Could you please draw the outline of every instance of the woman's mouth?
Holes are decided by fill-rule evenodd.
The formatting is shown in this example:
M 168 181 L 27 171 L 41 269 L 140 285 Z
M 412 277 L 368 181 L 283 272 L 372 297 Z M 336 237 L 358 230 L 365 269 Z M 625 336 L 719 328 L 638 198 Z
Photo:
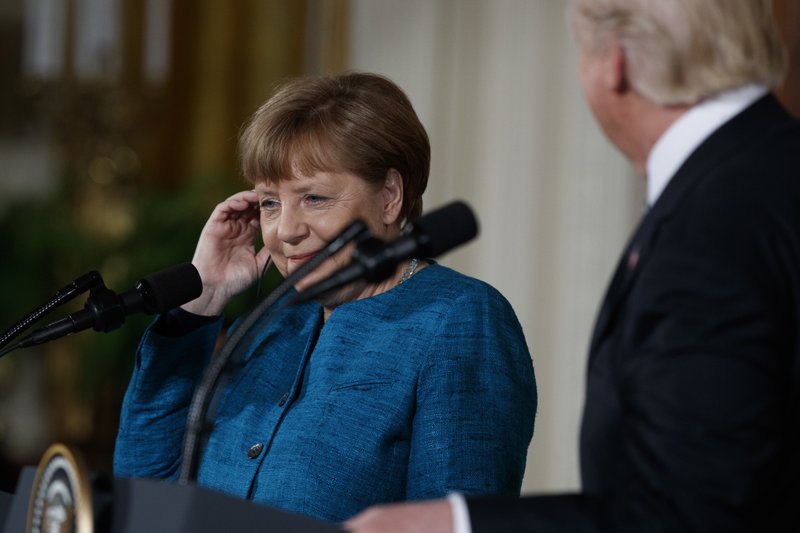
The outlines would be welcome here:
M 305 263 L 315 256 L 317 252 L 310 252 L 312 253 L 300 254 L 293 255 L 287 257 L 288 261 L 292 266 L 297 267 Z

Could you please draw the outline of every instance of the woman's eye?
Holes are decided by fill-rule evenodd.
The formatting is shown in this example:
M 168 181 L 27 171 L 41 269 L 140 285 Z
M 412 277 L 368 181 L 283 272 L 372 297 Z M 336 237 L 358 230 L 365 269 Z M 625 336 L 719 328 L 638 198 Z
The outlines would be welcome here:
M 280 204 L 277 200 L 270 198 L 265 198 L 260 201 L 260 209 L 263 211 L 273 211 L 278 208 Z
M 314 205 L 318 205 L 324 202 L 325 198 L 321 196 L 315 195 L 307 195 L 306 198 L 306 202 L 313 206 Z

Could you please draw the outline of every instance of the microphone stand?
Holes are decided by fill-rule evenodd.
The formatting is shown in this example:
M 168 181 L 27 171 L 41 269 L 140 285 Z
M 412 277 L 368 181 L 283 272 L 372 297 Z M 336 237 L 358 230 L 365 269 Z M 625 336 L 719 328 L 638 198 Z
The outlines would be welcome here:
M 0 348 L 7 344 L 26 330 L 42 317 L 57 307 L 66 303 L 81 294 L 98 286 L 103 285 L 103 280 L 99 272 L 92 271 L 76 279 L 66 286 L 61 289 L 48 301 L 35 309 L 5 331 L 0 336 Z M 0 357 L 13 350 L 16 346 L 0 351 Z
M 183 447 L 179 483 L 183 485 L 195 482 L 199 463 L 199 442 L 204 433 L 214 425 L 208 416 L 211 403 L 214 399 L 216 389 L 235 349 L 247 332 L 263 313 L 268 309 L 300 280 L 341 249 L 349 242 L 362 236 L 369 231 L 362 220 L 356 220 L 344 230 L 319 253 L 288 276 L 249 313 L 226 341 L 220 351 L 211 361 L 194 393 L 188 412 Z M 270 319 L 282 307 L 271 311 L 267 318 Z

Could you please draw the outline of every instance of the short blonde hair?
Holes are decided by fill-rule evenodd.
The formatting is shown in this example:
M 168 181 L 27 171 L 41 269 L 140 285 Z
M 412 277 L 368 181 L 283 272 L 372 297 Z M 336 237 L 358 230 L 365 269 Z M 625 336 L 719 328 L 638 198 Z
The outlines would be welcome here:
M 693 104 L 721 92 L 753 83 L 764 84 L 772 89 L 781 82 L 786 69 L 787 57 L 772 11 L 772 0 L 572 0 L 570 18 L 579 45 L 589 51 L 601 51 L 614 39 L 624 48 L 631 85 L 643 96 L 661 105 Z
M 340 75 L 295 78 L 283 84 L 268 101 L 257 110 L 240 134 L 239 149 L 243 174 L 251 182 L 277 182 L 291 178 L 299 174 L 308 175 L 318 171 L 350 172 L 375 185 L 382 185 L 390 169 L 396 170 L 402 177 L 404 189 L 400 220 L 411 221 L 422 213 L 422 197 L 427 185 L 430 161 L 430 148 L 428 136 L 405 93 L 389 79 L 376 74 L 354 72 Z

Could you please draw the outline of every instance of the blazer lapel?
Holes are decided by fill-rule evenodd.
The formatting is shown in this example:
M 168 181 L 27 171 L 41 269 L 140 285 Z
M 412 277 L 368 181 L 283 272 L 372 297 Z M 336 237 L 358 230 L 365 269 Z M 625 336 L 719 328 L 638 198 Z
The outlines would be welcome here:
M 590 345 L 590 356 L 595 353 L 600 340 L 605 337 L 608 330 L 625 299 L 636 276 L 648 258 L 647 250 L 655 232 L 655 220 L 652 211 L 644 216 L 625 249 L 618 263 L 614 274 L 608 288 L 599 312 Z

